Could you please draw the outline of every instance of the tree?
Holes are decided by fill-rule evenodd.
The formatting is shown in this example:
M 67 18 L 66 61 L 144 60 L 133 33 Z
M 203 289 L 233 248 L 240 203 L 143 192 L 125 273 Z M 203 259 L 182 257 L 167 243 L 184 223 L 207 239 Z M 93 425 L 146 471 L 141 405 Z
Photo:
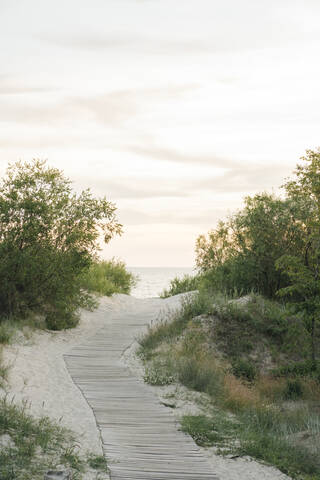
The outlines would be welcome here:
M 217 287 L 231 291 L 235 289 L 245 292 L 254 290 L 270 297 L 274 297 L 278 289 L 288 284 L 288 278 L 285 272 L 277 271 L 275 267 L 275 261 L 284 254 L 295 254 L 302 250 L 304 230 L 299 218 L 306 209 L 305 203 L 296 201 L 292 199 L 282 199 L 265 193 L 245 198 L 245 204 L 244 208 L 232 216 L 225 222 L 220 222 L 217 228 L 209 233 L 207 237 L 201 236 L 197 239 L 196 252 L 197 256 L 196 260 L 198 268 L 205 273 L 211 272 L 210 277 Z
M 276 266 L 278 270 L 286 272 L 290 280 L 290 285 L 279 290 L 279 295 L 292 297 L 295 309 L 303 313 L 310 333 L 311 347 L 311 359 L 314 366 L 316 363 L 316 346 L 315 341 L 317 328 L 320 318 L 320 279 L 319 275 L 320 261 L 320 149 L 315 151 L 307 150 L 305 156 L 300 159 L 304 161 L 304 164 L 298 164 L 295 173 L 296 175 L 294 179 L 287 182 L 284 186 L 289 198 L 296 202 L 304 203 L 308 208 L 301 220 L 305 234 L 303 237 L 303 247 L 299 255 L 285 255 L 278 259 Z
M 99 239 L 102 234 L 106 243 L 116 234 L 121 234 L 121 226 L 117 221 L 115 214 L 116 206 L 105 198 L 95 199 L 88 189 L 78 195 L 72 192 L 71 183 L 60 170 L 48 167 L 45 161 L 35 160 L 31 163 L 16 163 L 8 168 L 6 176 L 0 184 L 0 305 L 2 316 L 23 315 L 30 311 L 44 312 L 49 328 L 63 328 L 71 325 L 76 321 L 75 312 L 78 307 L 84 304 L 86 296 L 80 287 L 80 275 L 90 266 L 99 248 Z

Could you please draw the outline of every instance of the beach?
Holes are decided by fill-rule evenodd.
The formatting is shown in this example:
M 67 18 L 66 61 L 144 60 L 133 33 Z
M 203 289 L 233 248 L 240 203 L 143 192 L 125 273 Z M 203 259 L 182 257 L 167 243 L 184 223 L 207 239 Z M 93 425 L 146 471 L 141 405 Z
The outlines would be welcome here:
M 118 294 L 111 297 L 101 297 L 99 306 L 94 312 L 82 311 L 80 323 L 76 328 L 59 332 L 45 331 L 38 331 L 27 337 L 19 336 L 16 342 L 4 348 L 4 362 L 10 366 L 8 394 L 15 402 L 28 404 L 32 414 L 38 417 L 45 415 L 74 431 L 77 437 L 79 451 L 85 453 L 89 451 L 98 455 L 103 454 L 100 435 L 93 412 L 80 391 L 73 382 L 68 372 L 63 356 L 107 325 L 112 315 L 141 308 L 144 304 L 158 312 L 179 307 L 181 295 L 164 300 L 156 298 L 150 299 L 138 299 L 125 295 Z M 211 465 L 213 470 L 221 480 L 252 480 L 261 479 L 270 480 L 275 479 L 284 480 L 290 478 L 272 467 L 263 465 L 248 458 L 225 458 L 216 454 L 214 448 L 201 449 Z M 136 377 L 141 379 L 143 372 L 141 363 L 135 355 L 136 340 L 132 339 L 121 359 Z M 185 391 L 181 388 L 178 408 L 173 411 L 177 421 L 182 414 L 195 412 L 197 407 L 184 395 Z M 161 403 L 170 387 L 150 387 Z

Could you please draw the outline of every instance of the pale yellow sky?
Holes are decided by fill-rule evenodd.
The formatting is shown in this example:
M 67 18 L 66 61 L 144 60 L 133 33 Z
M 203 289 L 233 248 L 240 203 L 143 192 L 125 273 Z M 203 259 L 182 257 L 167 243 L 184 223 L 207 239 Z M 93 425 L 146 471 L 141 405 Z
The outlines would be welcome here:
M 50 164 L 62 169 L 74 182 L 75 189 L 90 187 L 96 195 L 105 195 L 117 204 L 119 217 L 124 225 L 124 235 L 103 248 L 103 255 L 120 257 L 131 266 L 192 266 L 194 262 L 194 244 L 197 236 L 215 226 L 217 220 L 241 206 L 244 195 L 278 187 L 291 172 L 306 148 L 315 148 L 319 145 L 320 105 L 319 75 L 320 31 L 320 2 L 313 0 L 242 0 L 169 0 L 55 0 L 0 0 L 0 173 L 4 173 L 8 163 L 21 159 L 47 158 Z

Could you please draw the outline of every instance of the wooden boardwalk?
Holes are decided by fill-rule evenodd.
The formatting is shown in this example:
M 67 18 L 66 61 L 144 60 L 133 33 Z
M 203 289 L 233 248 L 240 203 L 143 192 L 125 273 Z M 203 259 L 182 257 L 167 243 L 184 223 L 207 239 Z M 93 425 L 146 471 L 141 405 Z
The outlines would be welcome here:
M 112 480 L 217 480 L 208 463 L 199 451 L 192 438 L 179 431 L 172 413 L 168 408 L 160 404 L 150 387 L 134 376 L 121 359 L 123 353 L 147 324 L 157 316 L 161 305 L 161 301 L 156 302 L 160 307 L 155 308 L 155 301 L 137 300 L 128 311 L 124 310 L 113 313 L 109 311 L 106 315 L 106 325 L 94 336 L 88 339 L 86 343 L 73 349 L 65 358 L 66 364 L 72 378 L 83 394 L 93 411 L 101 434 L 104 452 L 109 464 Z

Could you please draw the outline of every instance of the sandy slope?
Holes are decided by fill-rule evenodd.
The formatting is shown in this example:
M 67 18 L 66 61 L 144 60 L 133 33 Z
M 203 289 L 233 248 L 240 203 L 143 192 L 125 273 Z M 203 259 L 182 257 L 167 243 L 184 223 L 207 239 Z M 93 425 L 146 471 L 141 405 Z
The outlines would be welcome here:
M 14 396 L 17 402 L 26 401 L 30 403 L 31 412 L 37 416 L 46 415 L 53 419 L 60 420 L 62 425 L 72 429 L 78 436 L 80 449 L 84 452 L 89 451 L 98 454 L 102 453 L 100 437 L 92 411 L 78 389 L 73 383 L 65 366 L 63 355 L 76 345 L 80 344 L 87 338 L 93 335 L 102 327 L 108 323 L 108 319 L 113 313 L 128 309 L 133 309 L 137 303 L 145 302 L 154 305 L 155 310 L 176 308 L 179 304 L 179 295 L 166 300 L 154 299 L 139 300 L 125 295 L 116 295 L 111 298 L 104 297 L 101 301 L 99 308 L 93 312 L 82 312 L 81 321 L 78 327 L 71 330 L 53 333 L 49 332 L 38 332 L 29 340 L 6 347 L 4 351 L 4 361 L 12 365 L 9 378 L 10 386 L 10 395 Z M 221 480 L 273 480 L 278 479 L 284 480 L 290 478 L 273 468 L 262 465 L 254 461 L 243 459 L 226 459 L 215 454 L 213 449 L 209 449 L 205 453 Z M 141 366 L 134 357 L 134 345 L 128 349 L 124 359 L 136 375 L 141 375 Z M 188 411 L 193 412 L 195 407 L 187 402 L 181 401 L 181 408 L 177 410 L 177 414 Z M 161 397 L 166 392 L 155 387 L 150 387 Z

